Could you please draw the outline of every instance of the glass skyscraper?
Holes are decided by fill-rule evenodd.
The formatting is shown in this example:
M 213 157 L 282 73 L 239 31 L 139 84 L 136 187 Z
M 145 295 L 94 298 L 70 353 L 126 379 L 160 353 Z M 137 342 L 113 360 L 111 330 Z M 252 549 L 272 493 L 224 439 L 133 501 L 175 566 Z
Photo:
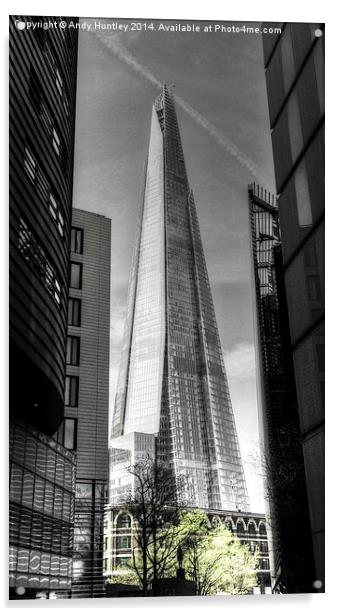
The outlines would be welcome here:
M 157 460 L 168 463 L 176 475 L 186 477 L 187 493 L 186 498 L 191 505 L 208 509 L 248 510 L 248 499 L 242 463 L 208 276 L 204 256 L 193 195 L 189 185 L 172 93 L 165 86 L 153 105 L 150 138 L 138 240 L 132 266 L 126 323 L 111 435 L 112 456 L 111 475 L 114 479 L 114 452 L 124 448 L 123 442 L 136 442 L 136 438 L 126 436 L 136 434 L 153 435 Z

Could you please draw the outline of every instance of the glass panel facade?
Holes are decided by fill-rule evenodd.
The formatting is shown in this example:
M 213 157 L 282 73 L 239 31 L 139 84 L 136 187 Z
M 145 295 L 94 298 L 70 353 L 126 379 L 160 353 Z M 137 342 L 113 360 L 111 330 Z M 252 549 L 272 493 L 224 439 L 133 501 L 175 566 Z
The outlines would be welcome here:
M 73 598 L 93 596 L 94 589 L 102 585 L 103 528 L 103 509 L 105 502 L 105 484 L 99 481 L 85 480 L 76 482 L 75 513 L 74 530 L 73 573 L 72 594 Z
M 130 355 L 129 382 L 125 416 L 125 432 L 140 431 L 153 433 L 159 430 L 159 412 L 161 400 L 165 331 L 165 278 L 164 255 L 164 197 L 163 174 L 163 138 L 156 113 L 153 109 L 151 135 L 147 168 L 138 265 L 132 341 Z
M 26 588 L 50 588 L 61 589 L 70 587 L 72 568 L 72 521 L 74 514 L 75 470 L 75 460 L 73 455 L 52 439 L 23 425 L 10 423 L 10 502 L 9 525 L 10 549 L 10 586 L 22 586 Z M 58 474 L 55 469 L 61 464 L 64 472 Z
M 171 466 L 175 475 L 184 475 L 187 479 L 187 494 L 182 496 L 194 506 L 245 510 L 248 506 L 247 492 L 229 391 L 194 201 L 188 182 L 173 98 L 165 86 L 153 107 L 143 207 L 139 232 L 139 241 L 132 268 L 128 307 L 120 372 L 112 426 L 112 452 L 119 450 L 113 439 L 136 432 L 154 434 L 157 438 L 157 456 Z

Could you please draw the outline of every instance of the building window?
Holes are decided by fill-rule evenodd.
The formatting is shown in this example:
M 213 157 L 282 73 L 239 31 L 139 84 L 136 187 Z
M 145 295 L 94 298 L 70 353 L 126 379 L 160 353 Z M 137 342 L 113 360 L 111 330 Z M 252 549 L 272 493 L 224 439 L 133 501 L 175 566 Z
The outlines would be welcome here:
M 37 157 L 33 152 L 32 148 L 26 145 L 24 155 L 24 169 L 29 178 L 36 188 L 45 206 L 47 205 L 49 213 L 62 238 L 64 235 L 65 222 L 62 214 L 60 205 L 38 161 Z
M 237 535 L 240 534 L 244 534 L 245 532 L 245 526 L 243 522 L 242 521 L 238 521 L 236 525 L 236 531 Z
M 129 514 L 125 513 L 119 515 L 116 524 L 117 528 L 130 528 L 131 526 L 131 518 Z
M 260 549 L 262 553 L 268 553 L 268 543 L 266 542 L 261 542 L 260 545 Z
M 38 239 L 29 228 L 26 222 L 20 217 L 19 235 L 18 248 L 25 260 L 30 263 L 39 278 L 50 295 L 59 307 L 61 304 L 61 286 L 56 274 L 56 271 L 48 259 L 45 252 L 40 245 Z
M 69 115 L 69 105 L 68 100 L 67 93 L 64 80 L 60 71 L 58 67 L 56 58 L 54 56 L 49 47 L 46 47 L 46 57 L 49 63 L 51 71 L 56 87 L 58 93 L 62 102 L 65 111 L 68 117 Z
M 76 450 L 77 424 L 77 420 L 73 418 L 65 418 L 63 423 L 64 423 L 63 446 L 67 449 L 74 451 Z
M 68 325 L 73 326 L 77 326 L 79 327 L 81 323 L 81 300 L 74 298 L 69 298 L 68 307 Z
M 55 126 L 55 123 L 44 100 L 42 102 L 40 108 L 41 108 L 40 112 L 40 116 L 46 128 L 48 137 L 58 157 L 61 157 L 62 152 L 61 139 L 57 130 Z
M 123 535 L 124 536 L 118 536 L 116 540 L 116 548 L 119 549 L 129 549 L 131 546 L 131 538 L 132 537 Z
M 91 483 L 87 483 L 77 482 L 76 485 L 76 498 L 82 498 L 91 499 L 92 497 L 92 485 Z
M 26 145 L 25 147 L 24 160 L 24 168 L 31 181 L 34 183 L 36 178 L 37 170 L 37 162 L 35 157 L 30 148 Z
M 80 289 L 81 289 L 82 285 L 82 265 L 81 263 L 77 263 L 71 262 L 70 286 L 71 288 Z
M 261 522 L 259 526 L 259 534 L 262 536 L 266 535 L 266 528 L 265 524 Z
M 57 202 L 55 198 L 52 193 L 49 193 L 49 211 L 57 227 L 58 231 L 62 238 L 64 235 L 64 225 L 65 225 L 63 216 L 62 215 L 60 210 L 60 206 Z
M 71 376 L 67 375 L 65 381 L 65 406 L 76 407 L 78 404 L 78 400 L 79 378 L 76 376 Z
M 79 365 L 80 351 L 80 338 L 76 336 L 67 336 L 66 353 L 66 365 L 72 365 L 77 366 Z
M 254 553 L 256 549 L 256 542 L 254 541 L 250 541 L 249 544 L 249 548 L 251 553 Z
M 71 243 L 70 248 L 71 252 L 73 252 L 77 254 L 82 254 L 83 252 L 83 230 L 79 228 L 72 227 L 71 230 Z
M 249 522 L 248 527 L 248 534 L 256 534 L 256 530 L 255 526 L 253 522 Z
M 56 127 L 53 127 L 52 134 L 52 144 L 54 149 L 58 156 L 61 156 L 61 141 L 58 133 L 55 128 Z

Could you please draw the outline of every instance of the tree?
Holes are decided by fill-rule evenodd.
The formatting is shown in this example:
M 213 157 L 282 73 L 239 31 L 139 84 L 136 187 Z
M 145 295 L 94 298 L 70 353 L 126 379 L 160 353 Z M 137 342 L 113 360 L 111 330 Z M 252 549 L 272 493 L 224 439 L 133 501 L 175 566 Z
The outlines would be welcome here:
M 315 578 L 309 511 L 306 487 L 305 474 L 299 427 L 292 421 L 288 421 L 276 428 L 271 428 L 263 450 L 252 455 L 252 463 L 258 473 L 264 477 L 265 497 L 269 504 L 270 514 L 268 518 L 269 528 L 271 532 L 273 551 L 273 557 L 272 562 L 274 575 L 279 572 L 274 582 L 274 590 L 283 593 L 306 592 L 313 592 L 312 582 Z
M 252 554 L 247 545 L 241 545 L 240 541 L 222 524 L 210 530 L 207 515 L 203 511 L 185 512 L 181 513 L 180 529 L 177 536 L 183 551 L 183 565 L 189 578 L 195 583 L 197 595 L 207 595 L 219 593 L 232 594 L 247 594 L 257 583 L 256 570 L 258 559 L 258 553 Z
M 184 504 L 180 497 L 184 492 L 184 480 L 180 477 L 175 477 L 171 469 L 155 462 L 149 455 L 145 459 L 135 464 L 129 471 L 134 478 L 133 486 L 127 499 L 124 499 L 124 505 L 132 513 L 134 520 L 137 524 L 137 529 L 134 535 L 134 541 L 136 545 L 133 550 L 131 567 L 137 576 L 144 595 L 148 594 L 152 587 L 155 594 L 158 580 L 174 570 L 177 546 L 176 536 L 179 531 L 178 525 L 180 512 Z

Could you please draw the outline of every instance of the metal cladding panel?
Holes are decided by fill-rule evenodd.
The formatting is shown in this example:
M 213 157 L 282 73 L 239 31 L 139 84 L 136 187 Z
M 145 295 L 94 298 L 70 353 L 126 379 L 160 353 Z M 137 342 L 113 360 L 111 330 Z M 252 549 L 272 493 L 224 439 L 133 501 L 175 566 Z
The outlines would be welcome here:
M 109 362 L 110 298 L 110 235 L 111 221 L 103 216 L 80 210 L 73 209 L 72 225 L 83 230 L 83 254 L 71 253 L 71 262 L 82 263 L 82 277 L 81 290 L 70 288 L 70 297 L 79 297 L 81 301 L 81 328 L 69 327 L 69 334 L 80 336 L 80 347 L 79 366 L 67 366 L 67 375 L 79 376 L 78 407 L 66 407 L 66 416 L 77 418 L 77 478 L 105 480 L 107 478 L 108 452 Z

